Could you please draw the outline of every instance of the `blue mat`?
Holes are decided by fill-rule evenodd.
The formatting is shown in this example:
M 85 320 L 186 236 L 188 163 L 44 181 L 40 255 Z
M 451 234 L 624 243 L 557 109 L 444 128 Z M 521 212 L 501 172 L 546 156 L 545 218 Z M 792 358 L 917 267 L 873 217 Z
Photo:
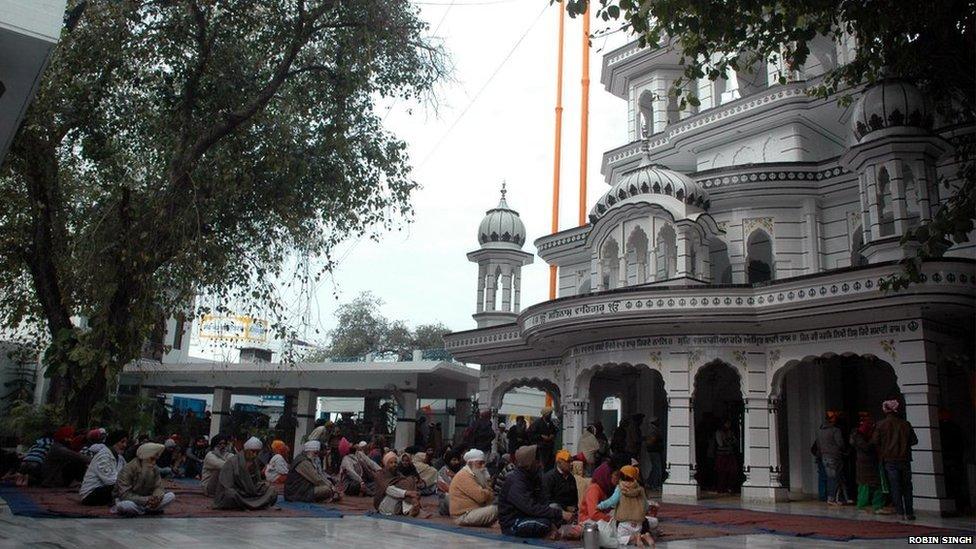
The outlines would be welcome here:
M 63 518 L 64 515 L 51 512 L 37 504 L 33 499 L 13 485 L 7 484 L 0 484 L 0 496 L 7 504 L 11 511 L 15 515 L 36 518 Z
M 521 538 L 492 532 L 479 528 L 461 527 L 448 525 L 402 516 L 389 516 L 374 512 L 368 512 L 365 516 L 386 520 L 400 522 L 422 527 L 489 540 L 543 547 L 556 548 L 580 548 L 580 542 L 570 543 L 529 538 Z

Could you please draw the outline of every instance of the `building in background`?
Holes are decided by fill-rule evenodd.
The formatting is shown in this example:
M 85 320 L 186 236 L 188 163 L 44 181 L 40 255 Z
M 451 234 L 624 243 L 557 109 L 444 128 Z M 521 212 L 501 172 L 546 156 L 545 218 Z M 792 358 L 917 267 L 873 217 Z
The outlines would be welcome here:
M 0 163 L 5 156 L 15 133 L 33 97 L 49 58 L 59 39 L 65 15 L 66 0 L 0 0 Z
M 880 420 L 882 400 L 898 398 L 919 436 L 913 462 L 915 507 L 950 512 L 956 501 L 972 500 L 972 483 L 957 477 L 947 482 L 941 432 L 953 421 L 963 437 L 969 479 L 973 479 L 973 388 L 974 243 L 953 247 L 939 260 L 923 264 L 924 281 L 894 293 L 879 290 L 882 280 L 900 272 L 899 260 L 914 256 L 914 247 L 899 242 L 908 229 L 931 218 L 948 197 L 938 178 L 955 179 L 954 144 L 973 137 L 974 128 L 936 119 L 919 90 L 904 81 L 886 80 L 859 91 L 851 107 L 808 95 L 826 71 L 849 59 L 852 49 L 826 41 L 814 43 L 808 64 L 792 73 L 775 64 L 746 68 L 725 80 L 694 82 L 701 107 L 682 112 L 667 90 L 682 73 L 679 53 L 670 47 L 640 48 L 636 42 L 604 54 L 602 83 L 627 108 L 629 142 L 604 154 L 602 168 L 608 188 L 589 211 L 589 223 L 535 239 L 538 258 L 558 267 L 558 298 L 519 309 L 517 269 L 478 270 L 476 329 L 446 336 L 447 349 L 461 360 L 480 364 L 479 405 L 499 409 L 507 392 L 528 386 L 553 396 L 561 417 L 563 446 L 573 450 L 585 425 L 599 420 L 618 401 L 623 422 L 636 417 L 645 435 L 656 424 L 665 440 L 665 498 L 698 498 L 713 487 L 715 431 L 727 421 L 737 435 L 741 498 L 767 502 L 817 497 L 819 476 L 809 450 L 827 410 L 841 412 L 845 429 L 852 429 L 862 412 Z M 505 242 L 504 250 L 484 250 L 482 256 L 519 254 L 526 235 L 507 205 L 491 210 L 479 226 L 478 243 Z M 650 462 L 644 445 L 639 449 L 644 467 Z

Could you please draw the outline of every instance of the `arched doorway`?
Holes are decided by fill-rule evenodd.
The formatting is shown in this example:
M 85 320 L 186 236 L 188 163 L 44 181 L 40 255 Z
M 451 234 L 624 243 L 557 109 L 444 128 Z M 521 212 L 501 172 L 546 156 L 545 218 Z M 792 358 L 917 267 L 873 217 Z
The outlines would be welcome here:
M 693 397 L 695 445 L 696 481 L 703 492 L 739 492 L 743 481 L 742 464 L 745 437 L 743 415 L 744 407 L 739 374 L 733 367 L 724 362 L 717 360 L 704 365 L 695 375 Z
M 882 418 L 881 401 L 894 398 L 904 403 L 892 365 L 871 355 L 828 354 L 818 357 L 808 357 L 788 364 L 774 375 L 772 394 L 778 405 L 778 446 L 780 466 L 780 482 L 789 489 L 790 499 L 819 498 L 822 491 L 820 479 L 824 473 L 818 472 L 818 465 L 811 455 L 810 449 L 828 410 L 840 412 L 839 425 L 846 441 L 862 414 L 867 414 L 876 421 Z M 856 494 L 853 454 L 846 465 L 845 481 L 849 494 Z
M 772 239 L 764 230 L 756 230 L 749 237 L 747 243 L 747 283 L 756 283 L 770 281 L 775 277 L 775 270 L 773 256 Z
M 614 363 L 599 366 L 581 374 L 586 380 L 588 400 L 588 424 L 600 423 L 612 451 L 627 453 L 639 461 L 646 484 L 652 490 L 659 490 L 664 479 L 667 454 L 668 406 L 663 377 L 658 371 L 643 365 L 619 364 Z

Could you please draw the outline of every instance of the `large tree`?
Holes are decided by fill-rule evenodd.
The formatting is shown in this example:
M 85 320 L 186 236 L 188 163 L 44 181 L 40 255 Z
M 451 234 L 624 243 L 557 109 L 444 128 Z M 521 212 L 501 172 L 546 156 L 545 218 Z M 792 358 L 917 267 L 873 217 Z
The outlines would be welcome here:
M 896 77 L 912 81 L 932 103 L 939 119 L 946 128 L 976 120 L 976 3 L 968 0 L 942 0 L 934 2 L 916 2 L 901 0 L 598 0 L 565 0 L 569 14 L 578 16 L 590 5 L 601 20 L 619 23 L 620 29 L 633 33 L 642 46 L 667 44 L 680 51 L 685 73 L 668 92 L 678 97 L 681 108 L 698 105 L 694 80 L 728 78 L 730 71 L 750 71 L 757 63 L 780 62 L 793 71 L 805 66 L 814 40 L 826 38 L 838 43 L 852 36 L 855 47 L 855 60 L 829 70 L 809 92 L 820 97 L 840 96 L 842 104 L 847 104 L 857 90 L 885 78 Z M 898 288 L 920 279 L 920 261 L 942 255 L 950 243 L 966 242 L 974 227 L 974 206 L 976 202 L 976 147 L 970 134 L 954 140 L 957 172 L 942 181 L 950 197 L 933 219 L 908 232 L 902 242 L 919 242 L 918 255 L 905 263 L 904 273 L 886 281 L 886 287 Z
M 383 230 L 410 212 L 409 195 L 414 188 L 404 144 L 384 129 L 373 108 L 378 98 L 425 98 L 445 70 L 442 52 L 425 34 L 427 27 L 411 4 L 377 0 L 69 0 L 65 29 L 0 173 L 0 321 L 9 328 L 39 323 L 46 327 L 48 372 L 55 377 L 55 395 L 71 420 L 84 423 L 123 365 L 140 356 L 144 343 L 166 317 L 183 312 L 198 291 L 230 302 L 260 306 L 274 317 L 282 311 L 275 283 L 291 254 L 328 256 L 334 245 L 348 236 Z M 75 328 L 74 316 L 87 318 L 86 329 Z

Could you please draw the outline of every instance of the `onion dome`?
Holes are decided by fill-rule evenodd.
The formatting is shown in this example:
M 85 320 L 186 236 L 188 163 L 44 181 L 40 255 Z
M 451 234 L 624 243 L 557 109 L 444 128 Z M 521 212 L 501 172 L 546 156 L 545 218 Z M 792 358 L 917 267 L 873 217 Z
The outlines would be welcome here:
M 855 143 L 863 142 L 866 136 L 875 131 L 896 127 L 911 127 L 929 130 L 932 126 L 932 115 L 920 90 L 908 81 L 895 79 L 886 79 L 867 89 L 858 100 L 853 110 L 851 122 Z
M 660 201 L 655 196 L 670 197 L 686 205 L 706 211 L 710 205 L 708 195 L 702 186 L 696 181 L 685 175 L 656 164 L 644 163 L 637 168 L 621 175 L 611 189 L 600 198 L 590 212 L 589 217 L 591 222 L 595 222 L 616 206 L 623 203 L 643 202 L 652 203 Z
M 487 212 L 480 224 L 478 238 L 480 244 L 484 247 L 509 247 L 515 249 L 521 249 L 526 237 L 525 227 L 517 212 L 508 207 L 505 197 L 506 192 L 504 182 L 501 191 L 501 197 L 497 206 Z

